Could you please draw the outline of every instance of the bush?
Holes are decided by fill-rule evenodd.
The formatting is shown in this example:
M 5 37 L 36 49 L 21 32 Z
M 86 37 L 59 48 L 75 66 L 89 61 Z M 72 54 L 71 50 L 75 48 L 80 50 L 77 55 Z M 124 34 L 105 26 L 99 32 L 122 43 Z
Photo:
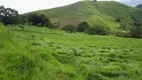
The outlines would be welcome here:
M 46 17 L 46 16 L 34 13 L 30 14 L 27 16 L 27 18 L 30 24 L 31 23 L 33 24 L 31 25 L 38 26 L 42 26 L 40 27 L 46 26 L 47 27 L 51 26 L 51 23 L 49 19 L 47 18 Z
M 115 20 L 117 21 L 115 22 L 121 22 L 121 19 L 119 18 Z
M 142 27 L 135 27 L 129 31 L 120 31 L 116 32 L 116 36 L 121 37 L 126 37 L 124 38 L 128 37 L 137 38 L 142 38 Z
M 49 25 L 48 28 L 53 29 L 59 29 L 60 27 L 60 23 L 51 23 L 50 27 Z
M 63 30 L 67 32 L 72 32 L 70 33 L 75 32 L 75 26 L 72 25 L 72 24 L 68 24 L 64 26 L 63 29 Z
M 94 27 L 89 27 L 87 31 L 87 33 L 92 35 L 96 34 L 103 35 L 107 35 L 109 32 L 109 28 L 98 26 Z
M 87 29 L 89 26 L 87 22 L 82 22 L 77 26 L 76 31 L 79 32 L 84 32 L 86 29 L 87 31 Z
M 132 37 L 131 36 L 129 31 L 118 31 L 117 33 L 116 31 L 116 36 L 120 37 L 124 37 L 124 38 L 128 37 Z
M 138 27 L 136 27 L 131 30 L 130 33 L 133 38 L 142 38 L 142 26 Z

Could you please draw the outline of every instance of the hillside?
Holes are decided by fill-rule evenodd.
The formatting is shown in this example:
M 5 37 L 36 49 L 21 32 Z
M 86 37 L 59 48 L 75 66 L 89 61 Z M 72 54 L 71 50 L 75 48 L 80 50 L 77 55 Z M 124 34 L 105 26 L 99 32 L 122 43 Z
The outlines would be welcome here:
M 132 22 L 132 17 L 138 20 L 142 21 L 142 11 L 132 7 L 130 7 L 120 3 L 112 1 L 104 1 L 96 2 L 96 3 L 92 1 L 81 1 L 79 2 L 65 6 L 51 9 L 45 10 L 34 11 L 36 12 L 34 13 L 38 13 L 43 14 L 50 18 L 50 20 L 54 23 L 58 23 L 58 22 L 62 25 L 68 24 L 70 23 L 76 25 L 80 22 L 82 21 L 86 21 L 92 26 L 103 26 L 108 27 L 113 30 L 116 30 L 120 25 L 120 23 L 115 21 L 117 20 L 115 19 L 122 19 L 128 21 L 125 23 L 130 22 Z M 35 12 L 30 12 L 33 13 Z
M 142 9 L 142 4 L 140 4 L 135 7 L 141 9 Z

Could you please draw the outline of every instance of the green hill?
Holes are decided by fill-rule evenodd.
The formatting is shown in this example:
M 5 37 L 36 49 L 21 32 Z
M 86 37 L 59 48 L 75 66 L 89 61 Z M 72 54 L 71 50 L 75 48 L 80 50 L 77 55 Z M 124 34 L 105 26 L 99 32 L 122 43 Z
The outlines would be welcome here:
M 51 9 L 35 11 L 36 12 L 30 12 L 32 13 L 36 13 L 43 14 L 50 18 L 50 20 L 54 23 L 58 23 L 58 21 L 61 25 L 70 24 L 68 23 L 76 25 L 80 22 L 82 21 L 86 21 L 92 26 L 103 26 L 108 27 L 112 30 L 116 30 L 120 25 L 120 23 L 115 21 L 118 19 L 122 19 L 122 21 L 126 21 L 126 23 L 128 22 L 132 22 L 132 17 L 140 21 L 142 21 L 142 11 L 138 9 L 131 7 L 125 5 L 114 1 L 102 1 L 98 2 L 88 1 L 81 1 L 79 2 L 65 6 Z M 29 14 L 31 14 L 30 13 L 26 13 Z

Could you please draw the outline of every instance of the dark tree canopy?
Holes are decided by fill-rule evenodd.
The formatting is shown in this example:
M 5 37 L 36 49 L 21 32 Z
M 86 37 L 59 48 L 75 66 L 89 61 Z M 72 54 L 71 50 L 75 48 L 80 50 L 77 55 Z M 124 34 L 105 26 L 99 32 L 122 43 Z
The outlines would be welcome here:
M 131 36 L 134 38 L 142 38 L 142 26 L 136 26 L 138 27 L 134 27 L 130 32 Z
M 27 17 L 28 21 L 33 25 L 38 26 L 45 26 L 49 27 L 51 24 L 50 20 L 48 19 L 50 18 L 46 18 L 46 16 L 38 14 L 32 13 L 33 14 L 29 14 Z
M 0 21 L 7 25 L 8 24 L 17 24 L 18 23 L 18 19 L 19 17 L 18 11 L 15 10 L 11 8 L 5 8 L 4 6 L 0 6 Z
M 5 15 L 5 7 L 4 6 L 0 6 L 0 18 L 1 22 L 4 17 Z
M 75 26 L 72 25 L 72 24 L 68 24 L 64 26 L 63 29 L 63 30 L 67 32 L 71 32 L 71 33 L 75 31 Z
M 80 32 L 84 32 L 89 26 L 87 22 L 82 22 L 77 26 L 76 31 Z
M 87 31 L 89 33 L 87 34 L 96 35 L 94 34 L 103 35 L 107 35 L 109 32 L 109 28 L 100 26 L 97 26 L 93 27 L 89 27 Z

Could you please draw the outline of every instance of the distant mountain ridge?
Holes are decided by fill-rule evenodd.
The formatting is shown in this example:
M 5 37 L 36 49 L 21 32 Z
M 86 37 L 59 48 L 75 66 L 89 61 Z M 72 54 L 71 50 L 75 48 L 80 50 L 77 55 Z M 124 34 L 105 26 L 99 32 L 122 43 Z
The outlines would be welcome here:
M 120 23 L 115 20 L 122 19 L 124 19 L 122 20 L 127 22 L 125 23 L 132 22 L 132 18 L 133 18 L 142 22 L 142 11 L 138 9 L 122 4 L 118 2 L 112 1 L 101 1 L 97 2 L 89 1 L 81 1 L 79 2 L 65 6 L 61 7 L 53 8 L 54 9 L 41 10 L 25 14 L 23 15 L 27 15 L 33 13 L 43 14 L 50 18 L 50 20 L 54 23 L 60 23 L 62 25 L 68 24 L 72 24 L 76 25 L 80 22 L 85 21 L 89 23 L 89 25 L 94 26 L 104 26 L 109 28 L 113 30 L 119 29 Z
M 142 9 L 142 4 L 140 4 L 135 7 L 141 9 Z

